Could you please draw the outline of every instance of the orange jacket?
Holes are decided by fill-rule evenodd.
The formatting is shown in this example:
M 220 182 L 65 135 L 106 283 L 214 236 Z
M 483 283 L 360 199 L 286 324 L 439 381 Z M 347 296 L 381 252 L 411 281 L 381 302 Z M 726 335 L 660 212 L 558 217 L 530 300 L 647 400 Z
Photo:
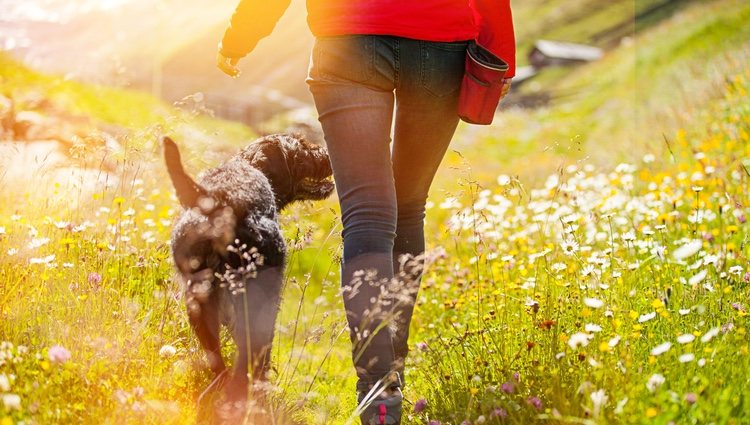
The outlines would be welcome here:
M 509 63 L 510 67 L 506 77 L 515 76 L 515 42 L 510 0 L 307 0 L 308 23 L 313 35 L 320 36 L 355 34 L 369 34 L 390 35 L 430 41 L 455 41 L 476 39 L 478 43 Z M 290 0 L 240 0 L 222 40 L 221 49 L 223 56 L 236 58 L 245 56 L 255 47 L 259 40 L 271 33 L 276 23 L 290 4 Z

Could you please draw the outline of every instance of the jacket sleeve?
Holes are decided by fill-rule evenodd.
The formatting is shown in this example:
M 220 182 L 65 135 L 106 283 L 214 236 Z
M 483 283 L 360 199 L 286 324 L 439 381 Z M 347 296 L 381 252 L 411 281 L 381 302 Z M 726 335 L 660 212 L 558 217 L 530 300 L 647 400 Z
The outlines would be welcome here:
M 479 30 L 479 34 L 476 42 L 508 63 L 510 66 L 505 78 L 510 78 L 515 75 L 516 65 L 516 50 L 514 30 L 512 14 L 510 4 L 510 0 L 470 0 Z
M 254 49 L 258 42 L 272 32 L 276 24 L 288 7 L 292 0 L 241 0 L 233 13 L 228 27 L 225 32 L 220 45 L 220 51 L 224 56 L 232 58 L 240 58 L 245 56 Z

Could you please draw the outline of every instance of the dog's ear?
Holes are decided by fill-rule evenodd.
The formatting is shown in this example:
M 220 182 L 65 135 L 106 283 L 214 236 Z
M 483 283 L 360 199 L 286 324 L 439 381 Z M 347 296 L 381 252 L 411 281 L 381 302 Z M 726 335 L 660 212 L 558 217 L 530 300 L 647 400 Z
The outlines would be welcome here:
M 170 137 L 164 137 L 162 141 L 164 148 L 164 155 L 167 168 L 170 178 L 175 188 L 178 199 L 184 208 L 191 208 L 198 207 L 202 198 L 208 198 L 207 192 L 190 177 L 185 171 L 182 164 L 179 150 L 175 142 Z
M 290 202 L 294 197 L 294 177 L 289 165 L 289 159 L 279 140 L 274 139 L 269 136 L 259 141 L 251 144 L 242 153 L 243 157 L 255 168 L 262 172 L 268 179 L 272 187 L 276 200 L 277 206 L 282 207 Z

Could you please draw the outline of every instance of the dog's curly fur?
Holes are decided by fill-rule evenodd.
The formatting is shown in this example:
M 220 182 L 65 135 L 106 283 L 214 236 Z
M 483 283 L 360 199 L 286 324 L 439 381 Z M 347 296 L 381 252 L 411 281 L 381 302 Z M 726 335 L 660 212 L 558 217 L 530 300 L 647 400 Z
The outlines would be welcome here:
M 332 173 L 326 149 L 308 142 L 297 136 L 281 134 L 260 138 L 224 163 L 206 171 L 196 183 L 183 169 L 177 145 L 169 138 L 162 139 L 167 168 L 180 202 L 185 209 L 174 225 L 171 244 L 174 261 L 185 288 L 185 299 L 190 323 L 207 354 L 209 366 L 219 379 L 227 374 L 221 351 L 219 330 L 221 323 L 230 327 L 238 352 L 233 370 L 225 385 L 227 396 L 233 401 L 247 398 L 249 365 L 254 380 L 265 380 L 270 366 L 270 351 L 279 304 L 286 249 L 277 219 L 278 212 L 295 200 L 317 200 L 326 198 L 333 191 L 333 183 L 328 179 Z

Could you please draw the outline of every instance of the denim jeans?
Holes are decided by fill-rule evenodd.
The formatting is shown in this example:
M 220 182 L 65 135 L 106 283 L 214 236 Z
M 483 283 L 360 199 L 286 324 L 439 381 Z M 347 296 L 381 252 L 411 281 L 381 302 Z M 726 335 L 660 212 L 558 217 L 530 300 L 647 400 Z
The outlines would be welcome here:
M 307 81 L 314 99 L 328 148 L 341 209 L 343 237 L 342 287 L 353 347 L 353 359 L 359 380 L 357 387 L 361 392 L 393 371 L 403 373 L 403 363 L 408 351 L 407 338 L 421 270 L 411 270 L 411 279 L 401 279 L 394 284 L 405 286 L 406 297 L 397 303 L 382 294 L 395 283 L 391 278 L 399 272 L 399 259 L 405 253 L 416 257 L 425 250 L 424 229 L 425 206 L 430 185 L 458 124 L 457 107 L 459 89 L 463 75 L 467 42 L 430 42 L 390 36 L 362 35 L 318 37 L 314 47 Z M 389 146 L 393 124 L 393 147 Z M 359 270 L 370 270 L 363 277 Z

